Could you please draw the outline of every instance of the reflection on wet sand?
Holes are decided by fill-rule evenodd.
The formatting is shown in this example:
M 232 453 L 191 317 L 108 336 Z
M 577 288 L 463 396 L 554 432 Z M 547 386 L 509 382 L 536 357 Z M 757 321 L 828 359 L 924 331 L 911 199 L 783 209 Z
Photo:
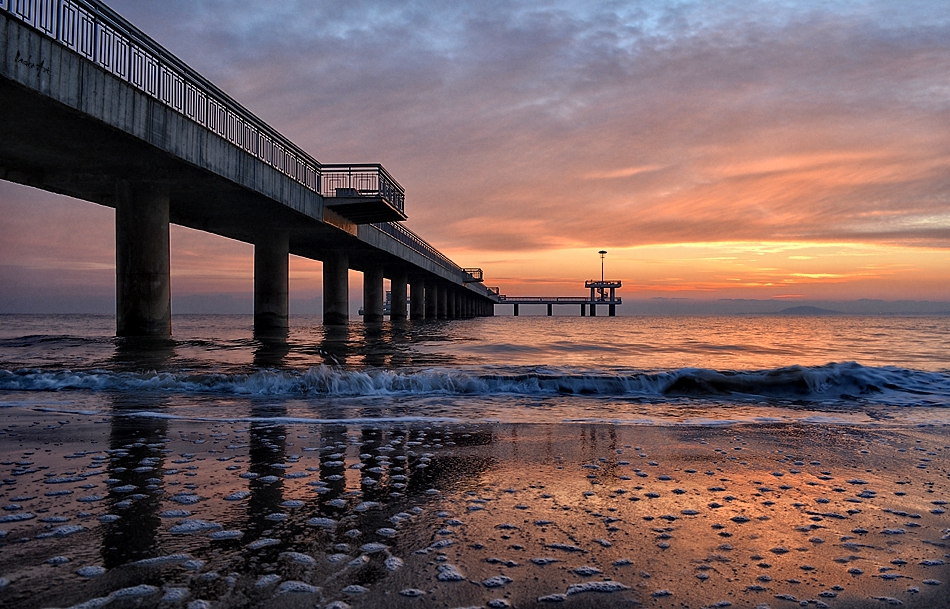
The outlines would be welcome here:
M 649 603 L 653 606 L 755 606 L 764 603 L 807 601 L 808 606 L 849 607 L 898 600 L 906 606 L 933 607 L 946 602 L 947 457 L 940 434 L 778 426 L 745 429 L 502 425 L 402 426 L 343 423 L 318 425 L 290 423 L 281 407 L 261 399 L 241 421 L 194 422 L 132 414 L 161 411 L 163 404 L 122 398 L 102 423 L 51 425 L 20 441 L 48 447 L 17 452 L 6 445 L 0 549 L 0 598 L 7 607 L 63 606 L 121 598 L 139 606 L 184 606 L 197 599 L 228 606 L 318 605 L 342 600 L 352 607 L 424 606 L 541 606 L 557 601 L 572 605 Z

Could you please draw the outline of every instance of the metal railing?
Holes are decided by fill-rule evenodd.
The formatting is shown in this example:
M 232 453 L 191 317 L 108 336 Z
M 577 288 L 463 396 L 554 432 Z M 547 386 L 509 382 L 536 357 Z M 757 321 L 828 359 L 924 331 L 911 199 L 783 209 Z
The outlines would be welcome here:
M 0 9 L 45 34 L 141 91 L 222 137 L 273 168 L 315 192 L 320 192 L 320 163 L 268 125 L 107 6 L 94 0 L 0 0 Z
M 321 196 L 336 196 L 336 188 L 352 188 L 359 192 L 383 197 L 404 213 L 405 191 L 380 164 L 321 164 L 110 8 L 97 0 L 0 0 L 0 10 L 34 28 L 141 91 L 211 131 Z M 464 277 L 465 271 L 422 239 L 401 225 L 394 223 L 377 223 L 372 226 L 444 267 Z
M 559 303 L 600 304 L 621 304 L 622 300 L 619 296 L 612 300 L 600 300 L 596 299 L 592 300 L 588 297 L 519 297 L 500 295 L 498 301 L 502 303 L 537 304 L 541 304 L 550 303 L 555 304 Z
M 320 191 L 323 197 L 348 196 L 347 191 L 351 191 L 353 196 L 367 196 L 380 197 L 386 200 L 395 208 L 404 213 L 405 196 L 404 190 L 380 164 L 322 164 L 320 168 L 322 174 Z
M 469 277 L 468 282 L 475 283 L 479 283 L 484 280 L 482 268 L 463 268 L 463 272 L 465 272 Z

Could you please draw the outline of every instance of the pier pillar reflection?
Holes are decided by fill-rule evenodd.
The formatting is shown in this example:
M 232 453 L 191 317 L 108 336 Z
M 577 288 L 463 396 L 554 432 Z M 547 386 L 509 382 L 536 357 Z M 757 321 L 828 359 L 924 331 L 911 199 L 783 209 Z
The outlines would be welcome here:
M 167 337 L 171 335 L 169 234 L 170 200 L 168 189 L 159 185 L 135 183 L 119 180 L 116 187 L 115 223 L 116 233 L 116 306 L 117 336 L 138 336 Z
M 289 237 L 287 233 L 282 231 L 269 231 L 259 235 L 254 246 L 254 331 L 256 335 L 278 334 L 287 332 L 288 327 L 288 305 Z
M 348 323 L 349 317 L 348 288 L 348 255 L 344 252 L 334 252 L 323 261 L 323 325 L 344 325 Z
M 127 394 L 119 394 L 113 397 L 108 470 L 110 482 L 106 500 L 110 513 L 119 517 L 113 521 L 104 523 L 101 551 L 104 566 L 110 569 L 138 560 L 161 555 L 158 534 L 161 523 L 159 515 L 162 503 L 164 471 L 164 450 L 166 446 L 168 420 L 160 418 L 132 417 L 126 414 L 144 410 L 163 411 L 165 399 L 143 398 Z

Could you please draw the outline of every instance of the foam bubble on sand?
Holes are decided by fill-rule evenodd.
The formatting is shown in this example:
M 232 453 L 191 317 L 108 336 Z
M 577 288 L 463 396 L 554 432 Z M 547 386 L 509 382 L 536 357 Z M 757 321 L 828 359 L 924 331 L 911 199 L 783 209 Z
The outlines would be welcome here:
M 627 590 L 629 586 L 613 581 L 595 581 L 576 584 L 572 584 L 567 591 L 567 595 L 572 595 L 589 592 L 610 593 Z
M 538 596 L 537 601 L 540 602 L 563 602 L 567 600 L 566 594 L 556 593 L 548 595 L 539 597 Z
M 159 516 L 162 518 L 186 518 L 192 515 L 192 512 L 188 510 L 168 510 L 160 513 Z
M 404 564 L 403 560 L 399 558 L 394 556 L 389 556 L 384 562 L 385 567 L 390 571 L 395 571 L 402 567 Z
M 221 524 L 207 521 L 200 519 L 183 520 L 168 530 L 172 534 L 191 534 L 206 531 L 219 530 L 223 528 Z
M 263 588 L 275 585 L 281 580 L 280 576 L 276 574 L 269 574 L 260 576 L 255 583 L 255 587 L 259 588 Z
M 317 562 L 314 558 L 306 554 L 293 551 L 289 551 L 280 553 L 280 557 L 288 560 L 297 564 L 306 565 L 313 565 Z
M 587 551 L 580 547 L 568 544 L 558 543 L 545 544 L 547 545 L 545 547 L 553 549 L 557 549 L 569 552 L 587 553 Z
M 485 587 L 492 588 L 500 587 L 512 582 L 513 581 L 511 578 L 504 575 L 497 575 L 486 579 L 481 582 Z
M 204 498 L 197 495 L 198 494 L 188 493 L 183 493 L 181 494 L 177 494 L 170 497 L 168 499 L 174 502 L 178 503 L 182 505 L 192 505 L 197 503 Z
M 243 531 L 237 530 L 224 530 L 220 531 L 216 531 L 209 534 L 209 538 L 216 540 L 221 540 L 238 539 L 244 536 Z
M 36 517 L 34 514 L 22 512 L 17 512 L 0 517 L 0 523 L 4 523 L 19 522 L 32 519 Z
M 371 542 L 361 546 L 361 551 L 368 553 L 374 553 L 383 551 L 388 550 L 388 546 L 384 544 L 376 542 Z
M 577 568 L 573 569 L 573 572 L 581 576 L 588 577 L 601 574 L 602 572 L 601 570 L 595 567 L 585 565 Z
M 308 584 L 304 582 L 292 580 L 284 582 L 279 586 L 277 593 L 280 594 L 315 594 L 319 592 L 319 587 Z
M 160 592 L 159 588 L 150 585 L 143 584 L 135 586 L 121 589 L 112 592 L 109 596 L 109 598 L 114 600 L 129 599 L 136 599 L 154 595 Z
M 353 595 L 362 594 L 369 592 L 369 589 L 363 586 L 356 584 L 351 584 L 342 589 L 341 593 Z
M 88 578 L 92 578 L 99 577 L 105 573 L 106 569 L 101 566 L 85 566 L 77 569 L 76 573 L 82 577 Z
M 466 578 L 456 566 L 446 563 L 437 566 L 438 572 L 437 579 L 440 581 L 464 581 Z
M 542 566 L 557 562 L 560 562 L 559 559 L 547 557 L 536 557 L 529 559 L 532 563 L 537 565 Z
M 173 604 L 177 604 L 182 602 L 190 596 L 190 591 L 188 588 L 180 587 L 170 587 L 165 589 L 164 594 L 161 600 L 162 603 Z
M 154 567 L 163 566 L 169 564 L 178 564 L 190 560 L 191 556 L 188 554 L 181 553 L 144 559 L 133 562 L 130 566 L 137 567 Z
M 212 605 L 209 601 L 201 599 L 196 600 L 192 601 L 188 604 L 187 609 L 211 609 Z
M 269 538 L 261 538 L 247 545 L 247 548 L 251 550 L 256 550 L 267 547 L 279 544 L 281 542 L 277 539 Z
M 399 591 L 400 595 L 407 597 L 412 598 L 423 596 L 425 592 L 419 589 L 413 588 L 410 588 Z
M 68 563 L 71 560 L 65 556 L 55 556 L 46 560 L 45 563 L 51 565 L 56 566 Z
M 392 528 L 384 527 L 385 528 L 380 528 L 376 531 L 379 535 L 384 537 L 391 538 L 397 534 L 396 530 Z
M 237 491 L 223 498 L 226 501 L 240 501 L 245 499 L 250 496 L 251 493 L 248 491 Z
M 306 525 L 310 526 L 322 528 L 329 529 L 335 528 L 339 523 L 335 520 L 324 517 L 315 517 L 306 521 Z
M 350 605 L 342 601 L 337 600 L 330 603 L 326 605 L 326 609 L 351 609 Z

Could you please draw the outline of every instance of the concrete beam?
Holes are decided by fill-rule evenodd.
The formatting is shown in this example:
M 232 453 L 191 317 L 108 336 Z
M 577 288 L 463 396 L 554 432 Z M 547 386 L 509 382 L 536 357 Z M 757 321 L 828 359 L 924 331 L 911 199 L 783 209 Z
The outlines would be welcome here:
M 289 238 L 287 232 L 264 231 L 254 244 L 254 331 L 256 335 L 266 336 L 285 333 L 288 329 L 288 288 Z
M 336 252 L 323 259 L 323 285 L 324 289 L 323 300 L 323 325 L 348 325 L 349 317 L 348 288 L 348 255 L 344 252 Z
M 169 337 L 171 333 L 169 235 L 169 193 L 163 186 L 118 181 L 116 188 L 116 286 L 117 336 Z
M 364 270 L 363 285 L 363 320 L 367 323 L 379 323 L 383 321 L 383 312 L 384 308 L 383 299 L 383 268 L 379 266 L 374 266 Z

